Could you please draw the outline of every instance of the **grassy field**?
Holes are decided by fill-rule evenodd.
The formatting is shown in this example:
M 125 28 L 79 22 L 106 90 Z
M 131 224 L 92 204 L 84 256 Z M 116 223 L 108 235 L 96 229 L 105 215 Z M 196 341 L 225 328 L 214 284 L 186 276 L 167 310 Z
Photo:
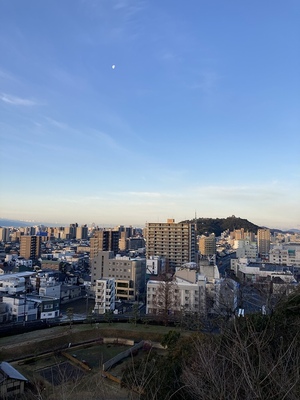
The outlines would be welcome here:
M 51 327 L 47 329 L 11 336 L 0 338 L 0 360 L 10 361 L 31 356 L 36 356 L 41 353 L 57 351 L 66 349 L 69 345 L 94 340 L 100 340 L 105 337 L 124 338 L 133 340 L 137 342 L 141 340 L 150 340 L 156 342 L 161 342 L 163 335 L 172 330 L 176 330 L 179 328 L 171 328 L 162 326 L 140 325 L 135 326 L 129 323 L 116 323 L 112 324 L 104 323 L 92 325 L 86 324 L 73 325 L 71 330 L 68 326 Z
M 95 326 L 85 325 L 73 325 L 71 330 L 67 325 L 4 338 L 0 338 L 0 359 L 10 361 L 14 367 L 36 386 L 43 388 L 44 399 L 62 398 L 61 390 L 72 394 L 71 400 L 76 399 L 74 389 L 81 400 L 93 398 L 95 390 L 103 395 L 103 400 L 114 399 L 127 399 L 128 393 L 125 389 L 121 388 L 119 384 L 103 378 L 101 368 L 103 363 L 128 347 L 123 345 L 113 344 L 97 344 L 97 340 L 106 337 L 131 339 L 137 341 L 144 339 L 159 342 L 171 328 L 156 326 L 133 325 L 128 323 L 112 324 L 103 323 Z M 75 356 L 76 360 L 83 361 L 90 367 L 92 371 L 85 371 L 79 368 L 75 363 L 71 362 L 61 354 L 61 350 Z M 113 375 L 121 377 L 123 369 L 127 363 L 133 361 L 130 357 L 117 365 L 110 371 Z M 75 345 L 89 340 L 96 340 L 95 344 Z M 130 398 L 134 398 L 134 394 L 130 393 Z M 85 397 L 90 390 L 90 397 Z M 72 346 L 67 348 L 70 342 Z M 49 351 L 43 355 L 40 354 Z
M 101 369 L 103 363 L 128 347 L 117 345 L 98 345 L 102 338 L 119 338 L 130 339 L 136 342 L 143 340 L 149 340 L 155 342 L 160 342 L 165 334 L 172 330 L 179 330 L 179 328 L 139 324 L 135 326 L 133 323 L 99 323 L 95 324 L 73 324 L 70 330 L 69 325 L 53 327 L 41 330 L 15 335 L 0 338 L 0 361 L 8 361 L 30 381 L 37 387 L 43 388 L 43 395 L 39 398 L 55 400 L 59 398 L 74 400 L 82 400 L 96 398 L 106 400 L 135 399 L 134 393 L 130 393 L 130 398 L 127 390 L 116 383 L 104 378 Z M 61 351 L 67 351 L 70 355 L 75 355 L 78 360 L 84 360 L 91 367 L 91 371 L 84 371 L 71 361 L 62 356 Z M 133 361 L 129 358 L 115 366 L 111 372 L 120 377 L 126 364 Z M 90 341 L 96 341 L 91 345 L 77 346 Z

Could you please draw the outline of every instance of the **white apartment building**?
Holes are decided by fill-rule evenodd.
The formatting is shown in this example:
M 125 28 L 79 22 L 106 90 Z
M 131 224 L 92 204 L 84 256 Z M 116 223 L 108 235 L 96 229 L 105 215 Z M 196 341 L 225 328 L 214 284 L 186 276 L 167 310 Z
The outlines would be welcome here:
M 3 303 L 6 304 L 9 317 L 12 321 L 20 322 L 21 321 L 29 321 L 36 320 L 38 311 L 36 306 L 36 302 L 26 298 L 28 296 L 3 296 Z
M 30 278 L 35 274 L 35 271 L 31 272 L 32 271 L 23 271 L 25 272 L 21 272 L 9 274 L 0 274 L 0 293 L 12 294 L 16 294 L 24 292 L 31 288 Z
M 166 259 L 164 257 L 156 256 L 150 256 L 149 259 L 146 260 L 146 273 L 152 275 L 158 275 L 165 272 L 166 263 Z
M 94 309 L 95 313 L 100 314 L 104 314 L 108 311 L 113 311 L 115 308 L 115 279 L 113 278 L 101 279 L 96 280 L 95 295 L 95 304 Z
M 17 267 L 21 266 L 25 266 L 29 268 L 32 268 L 33 267 L 33 263 L 32 260 L 23 258 L 24 257 L 18 257 L 15 261 L 15 266 Z
M 30 280 L 33 290 L 41 296 L 47 296 L 51 297 L 60 298 L 61 296 L 61 284 L 55 277 L 50 274 L 46 272 L 40 272 L 30 278 Z
M 246 257 L 252 259 L 256 259 L 258 256 L 258 249 L 257 244 L 256 242 L 252 242 L 249 240 L 245 240 L 241 239 L 239 240 L 234 240 L 234 244 L 233 247 L 236 251 L 236 258 L 241 258 Z
M 6 311 L 7 311 L 9 320 L 18 322 L 25 321 L 23 322 L 43 319 L 48 319 L 55 318 L 59 316 L 59 305 L 60 301 L 59 298 L 47 297 L 35 295 L 21 295 L 19 296 L 3 296 L 3 302 L 6 306 Z
M 0 293 L 5 293 L 11 295 L 25 292 L 25 278 L 23 277 L 16 276 L 16 274 L 10 274 L 8 275 L 1 275 L 0 280 Z
M 236 265 L 236 275 L 243 281 L 251 280 L 253 282 L 259 281 L 262 277 L 263 279 L 267 278 L 272 281 L 276 278 L 280 278 L 284 283 L 296 283 L 294 276 L 291 271 L 286 271 L 281 267 L 277 265 L 268 263 L 259 263 L 251 262 L 245 258 L 243 259 L 239 259 Z
M 173 282 L 170 285 L 169 293 L 170 297 L 169 303 L 170 307 L 168 311 L 169 314 L 177 314 L 183 309 L 189 312 L 196 312 L 201 314 L 205 313 L 206 307 L 206 291 L 205 293 L 206 280 L 205 276 L 197 274 L 196 271 L 181 270 L 177 272 Z M 160 303 L 164 303 L 163 295 L 164 297 L 164 287 L 169 284 L 162 281 L 149 280 L 147 284 L 146 311 L 147 314 L 152 314 L 156 315 L 161 313 L 162 308 Z
M 300 245 L 294 244 L 295 245 L 289 244 L 284 244 L 275 246 L 270 250 L 269 255 L 269 259 L 271 263 L 282 265 L 291 266 L 300 266 Z

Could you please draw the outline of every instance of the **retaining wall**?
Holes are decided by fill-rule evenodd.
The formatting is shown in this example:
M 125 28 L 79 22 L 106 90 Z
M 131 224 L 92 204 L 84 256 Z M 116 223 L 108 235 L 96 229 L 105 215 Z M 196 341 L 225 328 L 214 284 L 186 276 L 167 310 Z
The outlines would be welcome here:
M 125 358 L 129 357 L 132 353 L 133 351 L 138 350 L 144 345 L 144 341 L 141 341 L 130 348 L 120 353 L 111 359 L 104 363 L 102 369 L 105 371 L 117 363 Z

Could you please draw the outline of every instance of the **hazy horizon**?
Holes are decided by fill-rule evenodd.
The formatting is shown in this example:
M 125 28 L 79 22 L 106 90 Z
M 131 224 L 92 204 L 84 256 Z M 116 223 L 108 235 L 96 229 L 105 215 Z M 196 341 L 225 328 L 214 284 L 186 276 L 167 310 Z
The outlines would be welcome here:
M 80 222 L 76 221 L 77 220 L 66 222 L 49 221 L 43 220 L 44 221 L 28 220 L 15 220 L 3 218 L 0 217 L 0 226 L 9 227 L 9 226 L 14 227 L 34 226 L 39 225 L 44 225 L 50 227 L 50 226 L 57 227 L 61 226 L 64 227 L 69 226 L 69 225 L 77 222 L 78 226 L 85 225 L 90 227 L 94 224 L 99 227 L 104 228 L 112 228 L 118 226 L 131 226 L 135 228 L 144 228 L 147 222 L 153 222 L 151 223 L 162 222 L 167 222 L 167 220 L 157 220 L 147 221 L 143 224 L 129 224 L 113 223 L 89 222 L 84 221 Z M 300 229 L 291 226 L 290 227 L 267 226 L 248 220 L 250 222 L 260 227 L 265 227 L 271 229 L 276 229 L 284 231 L 290 231 L 295 230 L 300 232 Z M 197 217 L 197 219 L 204 218 L 209 218 L 216 219 L 213 217 Z M 231 216 L 226 217 L 215 217 L 221 219 L 223 218 L 225 219 Z M 2 221 L 6 221 L 12 225 L 5 225 L 6 222 Z M 236 216 L 236 218 L 241 218 L 247 220 L 247 218 L 239 217 Z M 176 223 L 182 220 L 175 220 Z M 193 218 L 187 219 L 192 220 Z
M 0 212 L 3 218 L 42 221 L 115 224 L 143 226 L 147 221 L 186 220 L 197 216 L 225 218 L 234 214 L 260 225 L 282 229 L 300 229 L 300 52 L 300 2 L 288 0 L 284 3 L 255 0 L 239 1 L 166 0 L 162 2 L 147 0 L 67 0 L 63 1 L 15 0 L 0 2 L 0 152 L 1 174 Z

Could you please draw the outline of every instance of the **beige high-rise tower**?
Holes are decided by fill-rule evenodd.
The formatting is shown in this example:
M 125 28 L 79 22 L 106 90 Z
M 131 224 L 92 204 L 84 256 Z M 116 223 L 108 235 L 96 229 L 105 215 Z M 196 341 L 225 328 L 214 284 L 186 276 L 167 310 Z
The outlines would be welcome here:
M 90 240 L 90 260 L 94 259 L 98 255 L 99 251 L 112 251 L 116 254 L 119 248 L 119 242 L 120 234 L 118 230 L 110 229 L 102 229 L 94 231 L 93 237 Z
M 183 264 L 190 262 L 196 262 L 196 227 L 195 223 L 185 222 L 176 224 L 174 219 L 168 219 L 166 223 L 146 223 L 146 256 L 148 260 L 152 256 L 158 256 L 165 257 L 169 268 L 175 272 L 176 267 L 182 267 Z
M 261 228 L 263 229 L 258 229 L 257 234 L 257 238 L 258 252 L 260 257 L 262 258 L 266 258 L 269 254 L 270 249 L 271 235 L 270 230 L 266 228 Z
M 201 236 L 199 240 L 199 249 L 202 256 L 211 256 L 215 254 L 216 254 L 216 241 L 215 234 L 213 233 L 208 236 Z
M 36 260 L 40 257 L 41 251 L 41 236 L 36 236 L 24 235 L 20 237 L 20 256 L 25 258 L 26 259 Z

